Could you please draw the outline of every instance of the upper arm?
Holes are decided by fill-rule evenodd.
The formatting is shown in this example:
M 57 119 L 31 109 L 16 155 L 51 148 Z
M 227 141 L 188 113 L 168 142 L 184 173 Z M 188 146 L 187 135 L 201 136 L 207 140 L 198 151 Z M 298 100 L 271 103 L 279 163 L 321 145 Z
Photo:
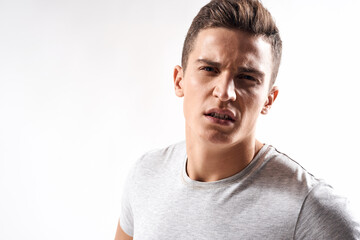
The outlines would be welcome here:
M 120 221 L 118 221 L 117 229 L 116 231 L 115 240 L 131 240 L 134 238 L 126 234 L 123 230 L 120 225 Z
M 358 220 L 356 220 L 349 206 L 347 199 L 344 198 L 334 193 L 333 189 L 329 186 L 323 184 L 319 184 L 310 192 L 304 201 L 298 220 L 294 235 L 294 239 L 346 239 L 360 239 L 360 226 Z
M 121 201 L 120 215 L 119 219 L 121 219 L 121 226 L 120 224 L 120 220 L 119 220 L 117 229 L 117 233 L 116 236 L 122 236 L 122 238 L 118 238 L 122 240 L 132 239 L 131 235 L 132 237 L 134 234 L 134 230 L 133 232 L 134 226 L 134 219 L 132 208 L 132 192 L 134 189 L 133 185 L 135 180 L 134 173 L 135 169 L 135 165 L 134 165 L 129 172 L 123 189 Z

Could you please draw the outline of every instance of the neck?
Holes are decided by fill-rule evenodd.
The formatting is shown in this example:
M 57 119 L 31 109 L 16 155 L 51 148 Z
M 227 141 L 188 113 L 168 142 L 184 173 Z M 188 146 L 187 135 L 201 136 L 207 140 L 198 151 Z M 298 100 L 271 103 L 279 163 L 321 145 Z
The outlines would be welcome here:
M 236 144 L 231 145 L 221 144 L 214 144 L 199 138 L 197 139 L 186 136 L 186 146 L 188 159 L 187 166 L 187 172 L 190 178 L 194 180 L 206 182 L 215 181 L 229 177 L 243 170 L 252 160 L 261 148 L 263 144 L 256 140 L 255 137 L 248 139 Z

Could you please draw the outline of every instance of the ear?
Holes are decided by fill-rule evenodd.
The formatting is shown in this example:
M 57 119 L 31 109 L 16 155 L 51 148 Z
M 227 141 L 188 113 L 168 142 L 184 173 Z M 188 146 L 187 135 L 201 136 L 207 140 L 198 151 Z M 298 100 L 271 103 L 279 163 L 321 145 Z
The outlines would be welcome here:
M 266 115 L 269 111 L 274 102 L 277 97 L 279 90 L 277 86 L 273 86 L 271 90 L 270 90 L 268 95 L 267 98 L 267 99 L 263 108 L 261 112 L 262 114 Z
M 184 95 L 183 82 L 183 70 L 181 66 L 177 65 L 174 69 L 174 77 L 173 75 L 174 80 L 174 84 L 175 92 L 176 96 L 181 97 L 185 96 Z

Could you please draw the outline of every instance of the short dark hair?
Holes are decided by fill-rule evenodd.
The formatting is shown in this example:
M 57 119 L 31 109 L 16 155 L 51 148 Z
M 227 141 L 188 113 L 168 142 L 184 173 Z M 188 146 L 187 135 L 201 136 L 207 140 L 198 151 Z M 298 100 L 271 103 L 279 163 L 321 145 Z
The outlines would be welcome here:
M 182 56 L 182 66 L 185 72 L 187 66 L 189 55 L 193 49 L 196 38 L 199 32 L 203 29 L 222 27 L 230 29 L 235 29 L 245 31 L 262 37 L 271 44 L 272 48 L 273 65 L 272 78 L 271 82 L 274 83 L 277 75 L 281 59 L 282 47 L 282 43 L 278 29 L 269 11 L 257 0 L 213 0 L 199 10 L 199 12 L 193 21 L 189 29 L 184 42 Z

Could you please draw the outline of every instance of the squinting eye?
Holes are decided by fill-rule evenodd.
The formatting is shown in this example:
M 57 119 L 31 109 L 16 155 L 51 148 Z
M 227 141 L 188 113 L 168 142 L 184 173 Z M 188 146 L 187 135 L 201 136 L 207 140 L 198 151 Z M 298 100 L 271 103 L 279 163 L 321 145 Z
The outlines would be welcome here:
M 201 68 L 202 70 L 210 72 L 214 71 L 216 70 L 212 67 L 207 67 L 209 66 Z
M 243 79 L 252 81 L 256 81 L 257 80 L 253 77 L 248 75 L 242 75 L 238 76 L 239 79 Z

